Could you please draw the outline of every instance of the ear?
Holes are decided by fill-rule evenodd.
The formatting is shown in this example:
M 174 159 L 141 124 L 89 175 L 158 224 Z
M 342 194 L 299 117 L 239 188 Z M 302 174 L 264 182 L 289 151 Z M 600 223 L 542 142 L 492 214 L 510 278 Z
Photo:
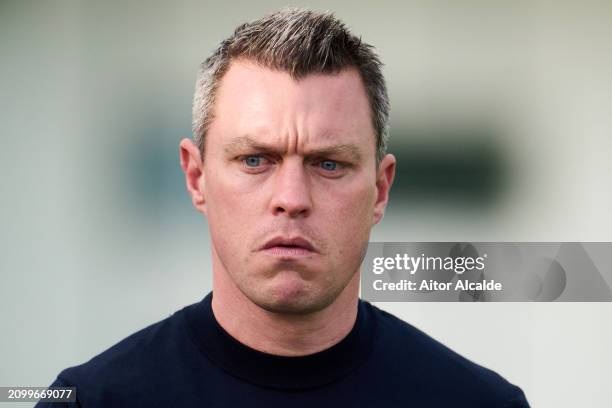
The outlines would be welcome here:
M 199 212 L 206 214 L 205 200 L 204 195 L 204 182 L 203 161 L 198 147 L 194 144 L 192 140 L 185 138 L 179 143 L 180 163 L 181 167 L 185 175 L 186 188 L 191 197 L 193 205 Z
M 374 215 L 373 224 L 377 224 L 383 218 L 385 209 L 389 199 L 389 193 L 395 176 L 396 160 L 392 154 L 387 154 L 381 161 L 378 167 L 376 183 L 377 195 L 374 210 Z

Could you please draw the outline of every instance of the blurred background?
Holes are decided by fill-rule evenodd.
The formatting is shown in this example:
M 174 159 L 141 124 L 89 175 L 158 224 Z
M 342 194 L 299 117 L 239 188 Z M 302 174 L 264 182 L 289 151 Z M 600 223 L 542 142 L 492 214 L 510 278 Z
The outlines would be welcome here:
M 612 3 L 605 1 L 486 1 L 320 2 L 92 1 L 0 1 L 0 386 L 45 386 L 65 367 L 80 364 L 140 328 L 164 318 L 185 305 L 201 300 L 212 287 L 207 222 L 191 207 L 178 162 L 178 141 L 190 135 L 191 101 L 198 64 L 240 23 L 289 5 L 334 11 L 356 34 L 377 47 L 384 63 L 392 103 L 391 150 L 399 159 L 398 173 L 385 220 L 373 230 L 372 241 L 612 241 L 612 52 Z M 469 358 L 495 370 L 524 389 L 533 407 L 608 407 L 612 405 L 612 303 L 383 303 L 377 305 L 398 315 Z

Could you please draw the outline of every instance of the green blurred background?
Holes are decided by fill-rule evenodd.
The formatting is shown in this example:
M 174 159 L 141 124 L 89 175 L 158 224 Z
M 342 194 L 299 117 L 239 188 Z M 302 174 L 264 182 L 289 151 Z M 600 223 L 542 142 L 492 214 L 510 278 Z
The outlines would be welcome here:
M 178 162 L 178 140 L 190 135 L 191 101 L 197 66 L 236 25 L 288 5 L 334 11 L 356 34 L 377 47 L 384 63 L 392 104 L 390 151 L 399 158 L 398 174 L 385 220 L 373 230 L 372 241 L 612 241 L 612 52 L 612 3 L 608 1 L 479 1 L 329 2 L 171 1 L 0 1 L 0 278 L 0 386 L 48 385 L 62 368 L 83 362 L 134 331 L 163 318 L 184 305 L 200 300 L 212 288 L 206 221 L 190 206 Z M 608 407 L 612 404 L 612 349 L 612 304 L 399 304 L 379 304 L 469 357 L 522 386 L 534 407 Z

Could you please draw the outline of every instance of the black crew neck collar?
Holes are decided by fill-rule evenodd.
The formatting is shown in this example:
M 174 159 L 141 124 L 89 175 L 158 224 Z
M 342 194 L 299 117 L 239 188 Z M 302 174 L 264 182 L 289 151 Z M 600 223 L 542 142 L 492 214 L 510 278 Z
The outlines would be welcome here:
M 184 309 L 188 327 L 198 348 L 215 364 L 234 376 L 254 384 L 270 388 L 291 390 L 318 387 L 335 381 L 347 375 L 365 362 L 372 350 L 376 326 L 371 305 L 359 299 L 357 317 L 355 324 L 347 336 L 338 343 L 326 350 L 305 356 L 291 357 L 272 355 L 251 348 L 239 342 L 221 327 L 214 316 L 211 305 L 213 293 L 211 292 L 200 302 Z

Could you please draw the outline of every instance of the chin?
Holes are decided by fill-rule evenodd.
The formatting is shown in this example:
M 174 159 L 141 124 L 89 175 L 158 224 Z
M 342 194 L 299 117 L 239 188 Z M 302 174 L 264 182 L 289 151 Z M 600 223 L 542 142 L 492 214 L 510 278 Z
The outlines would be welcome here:
M 301 315 L 316 312 L 323 309 L 333 302 L 334 297 L 327 293 L 323 293 L 305 282 L 300 280 L 293 279 L 275 283 L 257 295 L 256 299 L 250 298 L 254 303 L 265 310 L 275 313 Z M 328 300 L 331 296 L 331 301 Z

